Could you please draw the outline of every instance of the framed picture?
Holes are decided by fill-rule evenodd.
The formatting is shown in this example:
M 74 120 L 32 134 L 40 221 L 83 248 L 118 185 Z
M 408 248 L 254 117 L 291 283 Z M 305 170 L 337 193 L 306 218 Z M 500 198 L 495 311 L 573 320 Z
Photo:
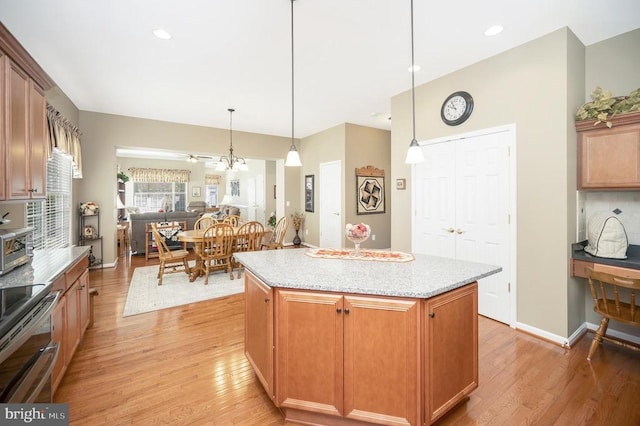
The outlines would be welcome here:
M 192 197 L 200 197 L 201 195 L 201 188 L 199 187 L 193 187 L 192 190 Z
M 385 213 L 385 193 L 384 170 L 378 169 L 372 166 L 365 167 L 356 169 L 356 202 L 358 215 L 367 214 L 376 214 Z
M 305 212 L 314 212 L 314 175 L 305 175 Z
M 402 179 L 396 179 L 396 189 L 399 190 L 405 190 L 406 188 L 406 179 L 404 178 L 400 178 Z
M 234 179 L 230 181 L 231 195 L 231 196 L 235 196 L 239 197 L 240 195 L 240 180 L 238 179 Z

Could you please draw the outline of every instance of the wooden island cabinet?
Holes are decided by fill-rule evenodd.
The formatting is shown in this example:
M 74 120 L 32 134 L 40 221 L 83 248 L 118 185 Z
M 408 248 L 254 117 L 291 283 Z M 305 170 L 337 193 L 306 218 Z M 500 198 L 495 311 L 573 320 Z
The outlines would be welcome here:
M 241 254 L 239 259 L 245 266 L 245 295 L 246 311 L 245 352 L 258 378 L 275 405 L 281 409 L 287 421 L 304 424 L 356 425 L 361 424 L 416 425 L 434 423 L 466 398 L 478 385 L 477 279 L 498 272 L 500 268 L 487 266 L 463 274 L 460 261 L 452 260 L 448 267 L 456 269 L 455 286 L 451 288 L 451 280 L 443 278 L 444 287 L 438 291 L 425 280 L 425 292 L 418 291 L 400 275 L 395 288 L 386 278 L 367 285 L 357 280 L 343 281 L 327 276 L 327 272 L 345 273 L 345 268 L 334 268 L 322 258 L 323 274 L 314 285 L 314 274 L 307 274 L 307 281 L 299 281 L 304 274 L 292 273 L 285 279 L 279 266 L 287 264 L 300 266 L 302 271 L 311 271 L 308 261 L 317 262 L 291 250 L 275 251 Z M 405 265 L 405 276 L 414 276 L 430 264 L 426 257 L 417 257 L 414 265 Z M 364 261 L 333 260 L 329 262 L 353 262 L 346 265 L 384 269 L 384 265 Z M 404 266 L 387 264 L 390 274 L 381 276 L 375 270 L 373 276 L 394 277 L 393 269 L 401 270 Z M 346 290 L 341 292 L 335 285 L 326 283 L 337 283 Z M 271 265 L 271 273 L 260 266 Z

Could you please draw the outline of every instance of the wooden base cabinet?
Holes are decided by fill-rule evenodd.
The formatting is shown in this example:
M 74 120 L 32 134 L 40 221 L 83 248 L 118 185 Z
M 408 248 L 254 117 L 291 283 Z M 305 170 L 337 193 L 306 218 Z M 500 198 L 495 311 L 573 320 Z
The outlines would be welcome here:
M 360 425 L 364 424 L 417 425 L 433 423 L 466 398 L 478 385 L 477 282 L 429 299 L 419 299 L 347 294 L 269 287 L 247 270 L 245 279 L 246 315 L 245 348 L 246 355 L 269 396 L 282 411 L 287 421 L 299 424 Z
M 85 257 L 67 270 L 60 280 L 56 280 L 58 288 L 54 284 L 54 290 L 58 289 L 63 292 L 54 311 L 52 320 L 53 326 L 52 340 L 60 346 L 58 357 L 52 373 L 53 389 L 54 394 L 60 383 L 89 323 L 90 317 L 89 306 L 90 308 L 88 259 Z
M 424 329 L 425 379 L 426 390 L 425 396 L 426 424 L 432 424 L 465 399 L 478 385 L 478 324 L 477 301 L 477 282 L 435 297 L 425 301 Z

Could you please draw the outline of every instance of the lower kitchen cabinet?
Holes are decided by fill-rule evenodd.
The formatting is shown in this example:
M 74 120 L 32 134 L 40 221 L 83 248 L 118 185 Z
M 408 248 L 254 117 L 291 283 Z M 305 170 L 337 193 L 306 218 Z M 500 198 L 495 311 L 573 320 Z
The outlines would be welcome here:
M 52 314 L 53 332 L 53 341 L 59 345 L 58 358 L 53 370 L 53 393 L 57 389 L 76 350 L 88 325 L 90 317 L 89 306 L 89 283 L 88 258 L 84 257 L 74 265 L 70 267 L 56 283 L 62 283 L 57 288 L 64 292 L 60 297 L 57 305 Z
M 345 294 L 319 291 L 271 288 L 247 270 L 245 277 L 246 317 L 245 346 L 246 355 L 269 396 L 282 411 L 287 421 L 304 424 L 350 424 L 420 425 L 433 423 L 466 398 L 478 385 L 477 282 L 429 299 L 420 299 L 367 295 Z
M 245 354 L 257 375 L 259 380 L 273 401 L 275 398 L 273 385 L 274 381 L 273 372 L 274 367 L 273 362 L 273 289 L 265 285 L 249 271 L 245 271 L 245 301 L 247 308 L 245 312 Z
M 433 423 L 466 398 L 468 394 L 478 387 L 478 339 L 477 282 L 429 299 L 425 301 L 424 329 L 425 381 L 426 388 L 425 396 L 426 424 Z

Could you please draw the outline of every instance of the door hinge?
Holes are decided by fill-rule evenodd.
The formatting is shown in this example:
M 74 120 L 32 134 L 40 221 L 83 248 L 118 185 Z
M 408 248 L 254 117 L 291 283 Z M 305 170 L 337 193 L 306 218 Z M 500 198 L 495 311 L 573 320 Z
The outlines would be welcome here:
M 510 214 L 506 215 L 508 216 L 507 224 L 510 225 Z
M 511 286 L 510 285 L 510 281 L 508 284 L 508 290 L 509 294 L 511 290 L 510 288 Z
M 510 157 L 510 146 L 507 146 L 507 156 Z

